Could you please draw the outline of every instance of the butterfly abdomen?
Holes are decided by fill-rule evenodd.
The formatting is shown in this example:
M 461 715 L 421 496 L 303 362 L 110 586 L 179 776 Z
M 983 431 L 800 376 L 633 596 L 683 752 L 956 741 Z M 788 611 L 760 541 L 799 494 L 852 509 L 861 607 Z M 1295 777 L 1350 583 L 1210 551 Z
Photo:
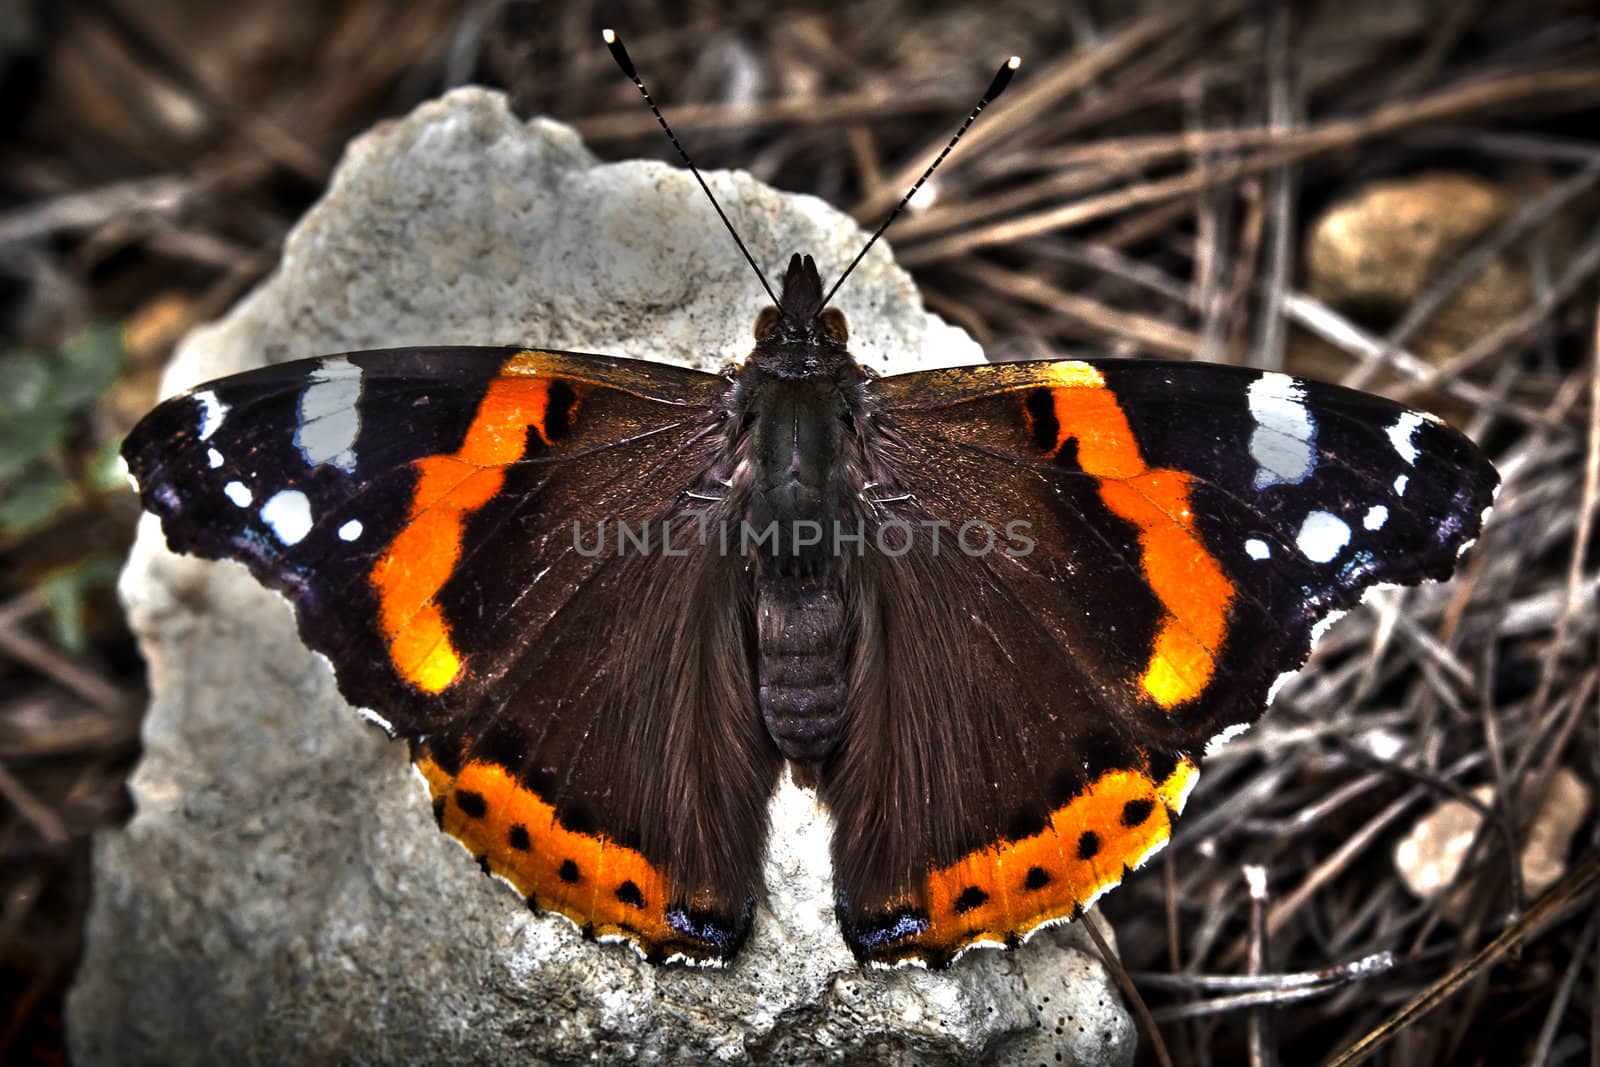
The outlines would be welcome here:
M 762 579 L 757 602 L 760 701 L 766 727 L 784 757 L 801 762 L 815 762 L 827 757 L 839 740 L 844 712 L 846 664 L 844 601 L 837 577 L 769 576 Z

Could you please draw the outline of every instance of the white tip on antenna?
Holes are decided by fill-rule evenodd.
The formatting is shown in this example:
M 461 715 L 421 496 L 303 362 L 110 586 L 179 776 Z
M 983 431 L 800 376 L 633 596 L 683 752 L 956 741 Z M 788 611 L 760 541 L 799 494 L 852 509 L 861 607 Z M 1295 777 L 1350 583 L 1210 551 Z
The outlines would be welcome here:
M 987 90 L 944 148 L 885 219 L 827 292 L 820 306 L 825 308 L 844 281 L 905 207 L 912 203 L 934 172 L 943 162 L 985 108 L 1005 90 L 1021 63 L 1020 56 L 1011 56 L 997 71 Z

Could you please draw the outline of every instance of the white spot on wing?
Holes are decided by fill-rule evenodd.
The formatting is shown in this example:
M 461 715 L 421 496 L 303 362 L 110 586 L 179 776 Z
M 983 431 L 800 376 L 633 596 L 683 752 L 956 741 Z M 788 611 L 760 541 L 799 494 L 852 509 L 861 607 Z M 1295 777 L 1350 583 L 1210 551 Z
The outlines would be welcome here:
M 312 528 L 312 518 L 309 500 L 304 493 L 297 490 L 283 490 L 271 497 L 261 509 L 260 514 L 262 519 L 273 531 L 280 541 L 286 545 L 298 544 Z
M 1393 486 L 1396 496 L 1404 496 L 1409 482 L 1409 475 L 1402 473 L 1396 477 Z
M 1389 516 L 1387 507 L 1383 505 L 1375 505 L 1369 509 L 1364 518 L 1363 523 L 1364 528 L 1369 531 L 1375 531 L 1381 529 L 1385 524 Z
M 1250 411 L 1256 424 L 1249 443 L 1250 454 L 1257 464 L 1254 482 L 1257 489 L 1274 485 L 1299 483 L 1311 474 L 1315 464 L 1314 442 L 1317 430 L 1306 404 L 1303 384 L 1286 375 L 1268 371 L 1251 384 L 1247 392 Z
M 360 429 L 359 401 L 362 391 L 362 369 L 345 358 L 339 357 L 322 360 L 309 376 L 309 384 L 301 394 L 294 442 L 310 466 L 330 464 L 348 472 L 353 470 L 356 462 L 354 448 Z
M 1413 464 L 1418 455 L 1418 450 L 1413 441 L 1414 432 L 1426 421 L 1421 414 L 1413 411 L 1407 411 L 1402 413 L 1393 425 L 1388 428 L 1387 435 L 1395 451 L 1408 465 Z
M 1497 484 L 1493 492 L 1493 497 L 1490 504 L 1484 507 L 1479 517 L 1479 530 L 1480 536 L 1486 528 L 1503 484 Z M 1477 543 L 1477 538 L 1473 538 L 1464 542 L 1457 552 L 1458 560 Z
M 1296 544 L 1301 553 L 1309 560 L 1319 563 L 1326 563 L 1335 559 L 1349 542 L 1351 534 L 1348 525 L 1336 516 L 1326 511 L 1313 511 L 1307 515 L 1297 535 Z
M 340 539 L 347 542 L 352 542 L 358 539 L 363 532 L 364 526 L 358 519 L 351 519 L 339 527 L 337 534 Z
M 207 453 L 208 463 L 211 469 L 217 469 L 223 466 L 224 458 L 220 452 L 215 448 L 208 448 Z
M 249 488 L 238 481 L 230 481 L 224 487 L 224 494 L 237 506 L 242 508 L 250 505 L 253 499 L 253 495 Z
M 229 408 L 227 404 L 222 402 L 212 390 L 204 390 L 193 394 L 193 398 L 201 407 L 201 427 L 198 439 L 202 441 L 208 440 L 222 425 Z
M 1270 547 L 1264 540 L 1257 538 L 1250 538 L 1245 543 L 1245 549 L 1250 558 L 1254 560 L 1265 560 L 1270 558 L 1271 552 Z

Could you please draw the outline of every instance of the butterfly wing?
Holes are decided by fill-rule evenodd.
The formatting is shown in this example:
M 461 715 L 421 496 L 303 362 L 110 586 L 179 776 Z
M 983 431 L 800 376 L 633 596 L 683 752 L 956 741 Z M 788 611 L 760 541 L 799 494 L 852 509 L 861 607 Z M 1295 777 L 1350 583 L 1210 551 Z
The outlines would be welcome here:
M 147 508 L 157 514 L 174 550 L 239 561 L 294 604 L 303 640 L 332 661 L 342 693 L 407 740 L 434 794 L 439 822 L 534 906 L 565 914 L 589 934 L 626 937 L 651 957 L 730 958 L 747 926 L 779 757 L 763 733 L 746 648 L 752 596 L 742 567 L 694 540 L 694 504 L 686 496 L 721 460 L 725 378 L 604 357 L 512 349 L 416 349 L 363 353 L 278 365 L 214 382 L 161 404 L 131 434 L 123 450 Z M 619 551 L 619 523 L 646 537 L 674 536 L 675 554 Z M 716 597 L 718 609 L 689 615 L 680 605 Z
M 1013 942 L 1044 923 L 1070 917 L 1165 843 L 1207 747 L 1257 719 L 1277 678 L 1305 662 L 1317 623 L 1354 604 L 1371 585 L 1445 578 L 1478 531 L 1499 479 L 1471 442 L 1438 421 L 1376 397 L 1278 375 L 1199 364 L 1075 361 L 987 366 L 900 376 L 873 383 L 876 518 L 919 530 L 907 554 L 866 553 L 857 568 L 862 639 L 847 733 L 820 790 L 836 819 L 835 859 L 841 922 L 857 954 L 868 961 L 946 963 L 972 944 Z M 944 530 L 943 552 L 929 551 L 933 530 Z

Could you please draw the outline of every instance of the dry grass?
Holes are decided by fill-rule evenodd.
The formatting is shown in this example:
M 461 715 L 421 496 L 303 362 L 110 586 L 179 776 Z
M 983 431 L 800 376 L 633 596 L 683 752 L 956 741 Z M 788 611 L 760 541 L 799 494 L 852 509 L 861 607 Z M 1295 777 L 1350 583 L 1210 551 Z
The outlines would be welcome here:
M 1153 5 L 1130 18 L 1114 3 L 1066 3 L 1047 15 L 1018 0 L 936 9 L 886 0 L 798 14 L 751 4 L 699 5 L 687 19 L 645 2 L 612 16 L 697 160 L 823 196 L 871 226 L 917 174 L 1006 53 L 1025 55 L 1023 74 L 937 177 L 937 198 L 889 234 L 934 308 L 975 333 L 994 358 L 1080 352 L 1210 358 L 1313 373 L 1433 405 L 1487 446 L 1506 480 L 1494 520 L 1454 584 L 1383 596 L 1340 625 L 1259 729 L 1213 760 L 1172 849 L 1107 901 L 1125 964 L 1165 1042 L 1142 1041 L 1143 1057 L 1180 1063 L 1317 1062 L 1361 1041 L 1386 1042 L 1376 1063 L 1600 1062 L 1600 837 L 1592 814 L 1578 829 L 1565 879 L 1535 899 L 1515 862 L 1557 768 L 1600 782 L 1595 509 L 1600 490 L 1600 385 L 1595 370 L 1600 231 L 1600 23 L 1587 2 Z M 273 266 L 281 237 L 318 193 L 347 136 L 452 84 L 472 80 L 508 87 L 519 109 L 571 120 L 608 159 L 672 152 L 598 43 L 598 15 L 586 4 L 391 2 L 233 4 L 86 0 L 38 5 L 31 42 L 5 59 L 7 140 L 0 147 L 0 294 L 6 346 L 52 347 L 97 315 L 125 323 L 130 362 L 120 384 L 78 427 L 57 461 L 75 470 L 153 397 L 155 371 L 181 329 L 219 314 Z M 142 679 L 112 605 L 90 597 L 87 648 L 69 657 L 48 640 L 41 579 L 128 542 L 134 510 L 125 494 L 84 493 L 41 529 L 0 538 L 0 971 L 0 1059 L 60 1059 L 59 1000 L 71 970 L 88 891 L 87 834 L 126 815 L 121 782 L 134 756 Z M 1506 208 L 1470 234 L 1455 233 L 1399 303 L 1350 298 L 1341 278 L 1307 271 L 1318 216 L 1389 181 L 1447 171 L 1499 194 Z M 1416 900 L 1396 879 L 1395 840 L 1444 799 L 1464 799 L 1485 816 L 1460 878 L 1465 906 Z

